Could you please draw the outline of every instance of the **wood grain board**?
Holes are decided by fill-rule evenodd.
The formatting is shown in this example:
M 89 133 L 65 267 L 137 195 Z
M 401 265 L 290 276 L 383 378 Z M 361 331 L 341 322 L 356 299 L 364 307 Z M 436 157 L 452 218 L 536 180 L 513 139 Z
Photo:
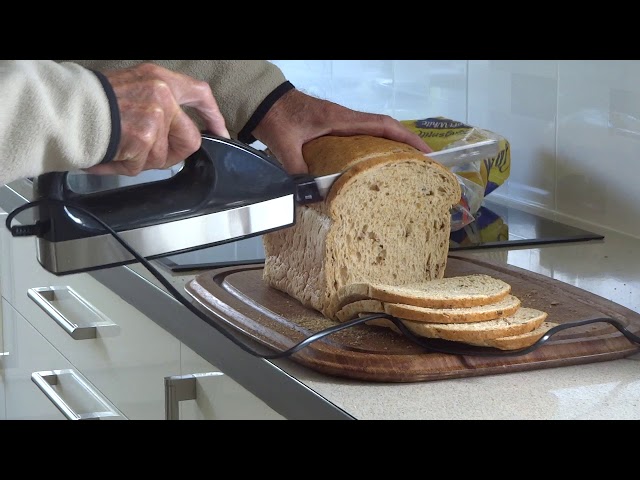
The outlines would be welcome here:
M 444 354 L 428 352 L 405 338 L 386 328 L 360 325 L 333 334 L 313 343 L 294 354 L 291 359 L 314 370 L 328 375 L 375 382 L 417 382 L 495 374 L 588 363 L 622 358 L 640 350 L 640 346 L 632 343 L 612 326 L 605 323 L 596 323 L 561 331 L 538 349 L 524 355 L 494 357 Z M 312 334 L 336 324 L 314 310 L 305 307 L 292 297 L 268 286 L 262 280 L 262 264 L 214 269 L 198 275 L 184 287 L 206 313 L 252 339 L 277 351 L 287 350 Z M 512 285 L 512 293 L 521 299 L 523 305 L 548 312 L 548 321 L 558 323 L 601 317 L 612 317 L 619 320 L 634 334 L 640 333 L 640 314 L 604 298 L 557 280 L 513 266 L 450 255 L 445 276 L 453 276 L 481 273 L 499 278 Z

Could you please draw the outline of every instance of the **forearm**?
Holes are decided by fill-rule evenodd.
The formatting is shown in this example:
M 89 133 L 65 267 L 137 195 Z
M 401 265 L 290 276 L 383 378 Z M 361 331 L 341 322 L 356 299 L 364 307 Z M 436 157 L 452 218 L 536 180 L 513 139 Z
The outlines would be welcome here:
M 113 156 L 119 140 L 117 131 L 112 131 L 112 118 L 114 101 L 110 104 L 105 88 L 96 74 L 78 65 L 36 60 L 0 61 L 0 175 L 0 185 L 20 178 L 33 176 L 52 171 L 64 171 L 87 168 Z
M 151 62 L 209 83 L 220 110 L 225 119 L 227 128 L 232 136 L 247 143 L 255 141 L 250 134 L 271 106 L 280 96 L 293 87 L 286 79 L 280 69 L 270 62 L 262 60 L 74 60 L 74 62 L 99 71 L 130 67 L 143 62 Z M 194 121 L 201 126 L 200 118 L 188 112 Z

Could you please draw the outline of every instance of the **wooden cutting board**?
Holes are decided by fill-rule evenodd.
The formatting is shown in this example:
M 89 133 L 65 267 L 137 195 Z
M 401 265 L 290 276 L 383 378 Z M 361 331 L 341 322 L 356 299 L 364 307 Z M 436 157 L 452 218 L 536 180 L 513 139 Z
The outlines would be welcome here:
M 314 370 L 329 375 L 376 382 L 416 382 L 504 373 L 604 361 L 625 357 L 640 350 L 640 345 L 633 344 L 608 323 L 597 323 L 561 331 L 539 348 L 525 355 L 492 357 L 430 353 L 389 329 L 360 325 L 333 334 L 311 344 L 294 354 L 291 359 Z M 312 334 L 336 324 L 316 311 L 305 307 L 292 297 L 268 286 L 262 280 L 263 264 L 214 269 L 199 275 L 186 285 L 186 290 L 208 313 L 247 335 L 252 339 L 277 351 L 286 350 Z M 612 317 L 619 320 L 634 334 L 640 333 L 640 314 L 604 298 L 562 282 L 517 267 L 451 255 L 448 261 L 445 277 L 481 273 L 499 278 L 512 285 L 512 293 L 522 300 L 522 305 L 549 312 L 547 321 L 558 323 L 601 317 Z

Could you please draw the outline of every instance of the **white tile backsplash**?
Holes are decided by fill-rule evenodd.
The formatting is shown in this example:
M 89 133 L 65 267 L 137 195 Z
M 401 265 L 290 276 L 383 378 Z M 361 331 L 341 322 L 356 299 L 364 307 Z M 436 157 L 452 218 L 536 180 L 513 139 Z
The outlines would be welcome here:
M 297 88 L 304 92 L 319 98 L 327 99 L 331 98 L 332 60 L 270 60 L 275 64 L 284 72 L 286 72 L 287 79 Z
M 496 132 L 511 143 L 511 171 L 509 180 L 492 194 L 508 198 L 607 228 L 640 237 L 640 119 L 640 61 L 636 60 L 272 60 L 299 89 L 357 110 L 387 114 L 401 120 L 443 116 Z
M 558 137 L 557 163 L 558 169 L 558 210 L 564 213 L 640 237 L 640 175 L 637 171 L 640 167 L 640 61 L 561 61 L 559 70 Z
M 394 70 L 394 82 L 395 102 L 392 116 L 400 120 L 416 120 L 430 117 L 441 116 L 465 122 L 466 116 L 467 63 L 463 60 L 453 60 L 449 61 L 439 60 L 395 60 L 393 64 Z
M 504 137 L 509 141 L 511 149 L 511 166 L 509 180 L 491 194 L 517 200 L 551 210 L 555 209 L 556 164 L 555 159 L 556 141 L 557 61 L 469 61 L 468 92 L 469 98 L 467 120 L 469 124 L 490 130 Z
M 393 114 L 394 89 L 393 80 L 393 60 L 334 60 L 332 64 L 332 86 L 331 90 L 332 100 L 340 104 L 356 110 L 379 113 Z

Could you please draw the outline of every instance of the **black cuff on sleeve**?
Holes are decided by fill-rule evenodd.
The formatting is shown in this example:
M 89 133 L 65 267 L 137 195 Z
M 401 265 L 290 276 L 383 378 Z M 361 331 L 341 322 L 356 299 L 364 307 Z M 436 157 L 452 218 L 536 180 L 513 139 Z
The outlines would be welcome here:
M 255 111 L 238 135 L 238 140 L 249 145 L 257 140 L 251 133 L 256 127 L 276 101 L 280 98 L 287 92 L 295 88 L 291 82 L 285 81 L 273 90 L 262 102 Z
M 106 77 L 101 73 L 95 70 L 91 70 L 99 79 L 103 87 L 110 105 L 111 119 L 111 135 L 105 156 L 100 163 L 102 164 L 112 161 L 116 154 L 121 137 L 121 128 L 120 113 L 116 96 L 113 88 Z

